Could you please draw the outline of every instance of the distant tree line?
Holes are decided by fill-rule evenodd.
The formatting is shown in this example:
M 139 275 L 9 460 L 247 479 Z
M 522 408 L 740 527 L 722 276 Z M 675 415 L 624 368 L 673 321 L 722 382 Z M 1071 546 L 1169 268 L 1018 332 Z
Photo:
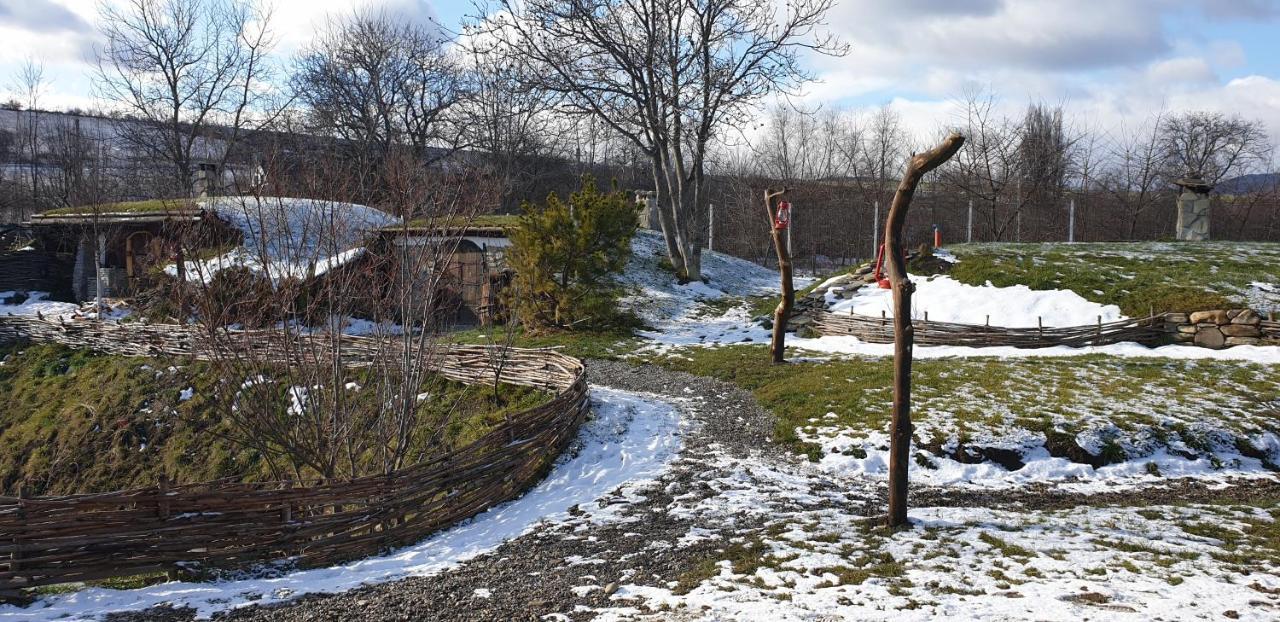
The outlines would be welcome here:
M 521 203 L 572 193 L 584 173 L 629 189 L 658 190 L 658 223 L 678 279 L 700 278 L 700 251 L 707 246 L 765 262 L 773 254 L 758 200 L 765 187 L 788 186 L 794 209 L 793 253 L 799 268 L 846 262 L 873 254 L 876 204 L 882 219 L 906 159 L 927 136 L 913 135 L 895 109 L 803 111 L 785 104 L 768 109 L 760 132 L 737 132 L 756 123 L 765 99 L 794 92 L 811 78 L 799 61 L 806 52 L 841 55 L 845 48 L 821 29 L 831 0 L 798 0 L 776 13 L 768 0 L 546 0 L 484 4 L 458 31 L 385 13 L 360 11 L 331 19 L 299 53 L 287 58 L 276 53 L 271 10 L 255 2 L 141 0 L 103 10 L 103 30 L 93 82 L 103 109 L 79 115 L 39 112 L 48 83 L 38 63 L 28 62 L 13 79 L 11 101 L 0 113 L 0 222 L 19 221 L 42 209 L 115 200 L 245 191 L 305 196 L 317 175 L 343 178 L 343 196 L 323 197 L 386 207 L 409 217 L 432 210 L 400 201 L 406 182 L 437 188 L 481 184 L 492 201 L 474 211 L 516 213 Z M 1176 180 L 1194 172 L 1218 187 L 1212 226 L 1214 238 L 1280 239 L 1280 196 L 1271 140 L 1260 122 L 1217 112 L 1163 111 L 1132 125 L 1102 129 L 1070 117 L 1063 107 L 1034 102 L 1015 115 L 990 92 L 965 93 L 937 133 L 957 129 L 968 138 L 959 155 L 924 180 L 904 235 L 913 243 L 928 241 L 936 224 L 948 243 L 967 240 L 986 241 L 1077 241 L 1168 238 L 1174 233 Z
M 1169 239 L 1175 235 L 1177 180 L 1195 174 L 1216 187 L 1212 226 L 1215 239 L 1280 240 L 1280 176 L 1274 158 L 1275 148 L 1262 122 L 1216 112 L 1159 111 L 1135 125 L 1103 130 L 1072 121 L 1062 107 L 1031 102 L 1020 117 L 1001 115 L 999 101 L 990 93 L 974 91 L 958 102 L 958 128 L 968 139 L 955 158 L 925 178 L 906 227 L 906 238 L 916 244 L 931 241 L 933 224 L 942 229 L 944 243 L 957 243 L 969 239 L 971 203 L 973 242 L 1097 241 Z M 772 251 L 756 202 L 766 186 L 792 186 L 794 252 L 799 266 L 817 266 L 869 257 L 874 251 L 875 207 L 878 202 L 882 220 L 905 161 L 919 145 L 889 104 L 869 112 L 833 109 L 807 112 L 783 105 L 770 109 L 761 139 L 726 158 L 718 170 L 714 237 L 718 249 L 766 262 Z

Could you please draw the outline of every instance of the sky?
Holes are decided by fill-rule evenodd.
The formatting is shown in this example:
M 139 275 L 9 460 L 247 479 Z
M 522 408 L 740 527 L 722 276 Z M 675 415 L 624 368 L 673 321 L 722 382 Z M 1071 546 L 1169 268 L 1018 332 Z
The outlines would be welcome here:
M 958 98 L 977 87 L 999 95 L 1006 112 L 1015 116 L 1030 100 L 1063 105 L 1075 123 L 1108 130 L 1139 125 L 1156 111 L 1198 109 L 1220 111 L 1263 121 L 1276 139 L 1280 134 L 1280 0 L 837 0 L 828 17 L 828 29 L 851 47 L 847 55 L 836 58 L 816 56 L 805 60 L 817 79 L 791 100 L 802 108 L 893 106 L 916 134 L 925 135 L 956 121 Z M 49 83 L 41 99 L 44 107 L 90 106 L 98 0 L 0 0 L 0 90 L 8 97 L 17 71 L 27 57 L 42 63 Z M 275 0 L 273 25 L 282 59 L 297 53 L 326 19 L 347 15 L 357 3 L 341 0 Z M 452 30 L 473 10 L 471 0 L 356 0 L 362 4 L 420 21 L 435 20 Z

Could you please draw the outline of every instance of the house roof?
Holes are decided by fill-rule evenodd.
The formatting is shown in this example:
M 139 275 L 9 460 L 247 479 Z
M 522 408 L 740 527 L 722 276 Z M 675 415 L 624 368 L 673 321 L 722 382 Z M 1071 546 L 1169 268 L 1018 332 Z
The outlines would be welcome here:
M 381 228 L 380 231 L 385 233 L 415 236 L 422 235 L 460 235 L 480 237 L 508 237 L 510 230 L 518 226 L 519 215 L 485 214 L 474 216 L 457 216 L 414 219 L 404 224 L 397 224 Z
M 188 200 L 170 199 L 153 200 L 78 206 L 51 210 L 31 216 L 30 225 L 90 225 L 95 223 L 104 224 L 142 224 L 164 222 L 193 222 L 201 220 L 207 211 Z

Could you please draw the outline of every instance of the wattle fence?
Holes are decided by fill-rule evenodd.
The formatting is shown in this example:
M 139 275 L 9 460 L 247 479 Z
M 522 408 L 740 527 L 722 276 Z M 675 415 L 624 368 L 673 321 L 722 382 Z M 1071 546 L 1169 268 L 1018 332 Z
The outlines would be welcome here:
M 1039 348 L 1057 346 L 1077 347 L 1127 342 L 1153 344 L 1168 337 L 1165 314 L 1158 314 L 1147 317 L 1079 326 L 1020 328 L 941 322 L 916 319 L 912 321 L 915 344 L 929 346 L 963 346 L 978 347 L 1009 346 L 1019 348 Z M 811 312 L 813 330 L 823 335 L 852 336 L 870 343 L 894 343 L 893 319 L 831 312 L 820 310 Z
M 574 437 L 589 408 L 589 391 L 583 366 L 577 359 L 549 350 L 510 349 L 503 361 L 502 381 L 556 392 L 550 401 L 511 416 L 505 423 L 468 445 L 425 462 L 387 474 L 340 481 L 260 482 L 219 481 L 180 485 L 159 482 L 157 486 L 99 493 L 29 498 L 0 496 L 0 598 L 22 599 L 22 588 L 161 572 L 170 573 L 248 567 L 256 563 L 287 558 L 301 566 L 314 566 L 365 556 L 412 543 L 514 497 L 539 481 Z M 0 317 L 0 339 L 51 341 L 123 355 L 185 354 L 202 358 L 199 335 L 190 327 L 77 321 L 64 323 L 24 317 Z M 464 383 L 493 382 L 495 356 L 483 346 L 450 347 L 434 357 L 436 370 L 441 376 Z M 378 350 L 368 337 L 343 337 L 354 356 L 347 364 L 362 365 Z M 282 346 L 266 333 L 245 332 L 243 341 L 267 352 Z

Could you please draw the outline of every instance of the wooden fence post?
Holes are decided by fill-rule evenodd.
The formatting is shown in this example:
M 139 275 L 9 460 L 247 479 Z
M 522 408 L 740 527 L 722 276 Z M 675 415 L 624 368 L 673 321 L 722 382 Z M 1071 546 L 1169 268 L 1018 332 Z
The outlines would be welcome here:
M 168 498 L 169 488 L 169 480 L 166 474 L 160 474 L 158 482 L 158 493 L 159 491 L 158 508 L 159 518 L 163 520 L 169 519 L 170 515 L 170 503 Z
M 790 244 L 790 223 L 786 223 L 788 235 L 785 244 L 776 223 L 777 216 L 773 202 L 788 191 L 785 187 L 779 191 L 766 189 L 764 197 L 765 208 L 772 239 L 778 260 L 781 284 L 781 300 L 775 311 L 770 347 L 772 362 L 776 364 L 784 362 L 786 324 L 794 305 L 795 295 L 793 283 L 793 271 Z
M 953 132 L 939 146 L 911 158 L 893 199 L 886 222 L 884 251 L 892 288 L 894 312 L 894 393 L 890 437 L 889 509 L 887 523 L 891 529 L 908 525 L 907 508 L 909 457 L 912 430 L 910 412 L 911 369 L 914 332 L 911 320 L 911 299 L 914 287 L 908 277 L 902 246 L 902 232 L 910 204 L 917 186 L 923 176 L 951 158 L 960 148 L 964 141 L 963 136 Z
M 19 482 L 16 489 L 17 505 L 17 514 L 18 522 L 25 526 L 26 522 L 25 505 L 26 494 L 25 489 L 24 482 Z M 13 542 L 14 548 L 11 554 L 10 568 L 10 572 L 17 573 L 21 568 L 20 562 L 23 542 L 19 536 L 15 536 Z

